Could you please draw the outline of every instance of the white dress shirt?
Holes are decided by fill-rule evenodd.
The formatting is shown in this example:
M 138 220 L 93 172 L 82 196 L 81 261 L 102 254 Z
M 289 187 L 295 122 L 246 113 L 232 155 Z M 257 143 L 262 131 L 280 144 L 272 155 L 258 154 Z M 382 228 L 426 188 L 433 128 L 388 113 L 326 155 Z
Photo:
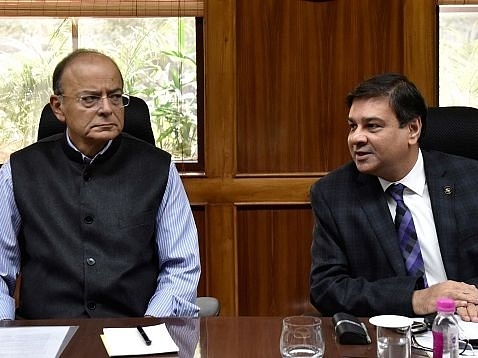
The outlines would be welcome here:
M 398 182 L 406 186 L 403 194 L 404 202 L 411 212 L 422 254 L 428 286 L 447 280 L 439 245 L 431 204 L 430 197 L 427 186 L 422 153 L 419 151 L 418 157 L 417 161 L 412 169 L 404 178 Z M 390 213 L 393 219 L 395 218 L 396 202 L 390 195 L 386 195 Z M 384 191 L 393 183 L 381 178 L 378 178 Z

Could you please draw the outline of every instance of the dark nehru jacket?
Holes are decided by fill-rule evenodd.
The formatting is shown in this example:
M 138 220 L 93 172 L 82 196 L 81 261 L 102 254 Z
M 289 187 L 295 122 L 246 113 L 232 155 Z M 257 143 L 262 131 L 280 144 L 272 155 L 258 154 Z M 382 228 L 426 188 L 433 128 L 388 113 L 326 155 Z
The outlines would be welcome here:
M 22 220 L 22 226 L 19 238 L 21 250 L 21 279 L 20 305 L 17 311 L 18 316 L 31 319 L 71 317 L 93 317 L 144 316 L 149 300 L 156 289 L 159 270 L 155 234 L 155 219 L 166 187 L 171 159 L 169 154 L 147 143 L 125 134 L 116 138 L 106 152 L 95 159 L 91 165 L 84 164 L 80 154 L 67 145 L 65 134 L 58 134 L 40 141 L 13 154 L 11 160 L 14 195 Z

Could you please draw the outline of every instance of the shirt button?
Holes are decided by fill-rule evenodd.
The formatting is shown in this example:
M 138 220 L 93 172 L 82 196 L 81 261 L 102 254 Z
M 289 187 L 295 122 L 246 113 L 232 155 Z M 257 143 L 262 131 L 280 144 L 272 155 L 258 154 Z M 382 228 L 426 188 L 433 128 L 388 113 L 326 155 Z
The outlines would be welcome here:
M 95 310 L 96 308 L 96 303 L 92 301 L 91 301 L 87 303 L 87 308 L 90 310 Z
M 89 259 L 88 257 L 86 261 L 89 266 L 91 266 L 95 265 L 96 262 L 94 258 L 90 257 Z
M 93 223 L 94 219 L 93 216 L 89 215 L 88 215 L 84 218 L 84 222 L 87 224 L 89 224 Z

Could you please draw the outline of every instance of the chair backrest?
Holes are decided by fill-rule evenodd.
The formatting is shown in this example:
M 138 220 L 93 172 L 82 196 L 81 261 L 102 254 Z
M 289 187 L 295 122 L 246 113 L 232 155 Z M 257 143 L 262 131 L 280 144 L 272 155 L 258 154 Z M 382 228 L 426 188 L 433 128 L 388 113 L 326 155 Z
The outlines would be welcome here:
M 420 147 L 424 149 L 431 149 L 466 157 L 478 159 L 478 108 L 459 106 L 450 106 L 448 107 L 432 107 L 428 108 L 425 133 L 420 140 Z
M 138 138 L 155 145 L 155 142 L 150 120 L 150 116 L 149 109 L 145 101 L 138 97 L 130 96 L 130 104 L 124 108 L 125 112 L 125 121 L 123 131 Z M 49 103 L 44 106 L 41 114 L 39 123 L 37 140 L 39 140 L 57 133 L 62 133 L 65 129 L 65 125 L 57 119 L 53 112 Z

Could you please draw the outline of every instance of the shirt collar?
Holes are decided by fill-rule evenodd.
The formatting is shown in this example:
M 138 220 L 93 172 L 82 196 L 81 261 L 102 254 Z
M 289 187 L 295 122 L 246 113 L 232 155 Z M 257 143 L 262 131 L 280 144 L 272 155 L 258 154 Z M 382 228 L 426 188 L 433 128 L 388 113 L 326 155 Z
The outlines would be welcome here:
M 382 187 L 384 191 L 393 183 L 401 183 L 409 189 L 421 196 L 423 195 L 425 188 L 426 179 L 425 175 L 423 158 L 420 148 L 419 150 L 418 157 L 416 163 L 407 175 L 403 178 L 397 182 L 390 182 L 382 178 L 378 178 Z
M 97 156 L 98 156 L 106 152 L 106 151 L 110 146 L 112 142 L 112 140 L 109 140 L 100 152 L 99 152 L 92 158 L 90 158 L 82 153 L 73 143 L 70 138 L 68 134 L 68 129 L 67 127 L 66 133 L 66 137 L 68 145 L 76 151 L 82 155 L 82 158 L 84 162 L 89 163 L 93 162 Z

